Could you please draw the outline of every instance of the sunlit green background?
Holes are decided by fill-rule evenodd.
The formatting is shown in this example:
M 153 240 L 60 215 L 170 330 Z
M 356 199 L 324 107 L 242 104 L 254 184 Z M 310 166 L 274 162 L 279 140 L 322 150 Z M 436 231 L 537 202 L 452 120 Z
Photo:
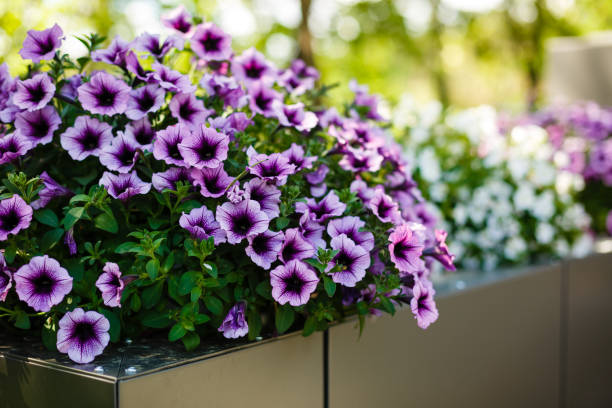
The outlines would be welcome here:
M 406 92 L 423 101 L 434 99 L 460 106 L 490 103 L 504 108 L 519 109 L 543 99 L 541 82 L 545 58 L 546 39 L 555 36 L 580 35 L 612 27 L 612 1 L 600 0 L 388 0 L 370 1 L 348 0 L 195 0 L 182 2 L 167 0 L 1 0 L 0 5 L 0 59 L 8 63 L 13 74 L 22 73 L 25 66 L 17 54 L 27 30 L 44 28 L 58 22 L 68 35 L 95 31 L 109 36 L 120 35 L 128 39 L 144 31 L 166 32 L 159 22 L 159 15 L 181 3 L 191 11 L 217 23 L 234 37 L 234 47 L 239 50 L 254 45 L 282 67 L 299 53 L 322 70 L 324 83 L 345 82 L 354 77 L 370 85 L 372 91 L 379 93 L 393 104 Z M 72 54 L 83 53 L 82 46 L 71 37 L 63 47 Z M 342 89 L 335 92 L 337 98 L 344 97 Z

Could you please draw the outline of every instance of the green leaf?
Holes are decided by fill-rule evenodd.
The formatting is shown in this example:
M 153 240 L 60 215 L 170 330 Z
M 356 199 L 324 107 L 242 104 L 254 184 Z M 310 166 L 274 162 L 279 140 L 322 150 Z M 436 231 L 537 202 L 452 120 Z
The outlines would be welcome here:
M 294 321 L 295 317 L 294 310 L 290 307 L 281 306 L 277 309 L 275 319 L 275 323 L 277 331 L 281 334 L 285 332 L 290 328 Z
M 15 327 L 26 330 L 30 329 L 31 325 L 29 317 L 25 312 L 21 311 L 20 310 L 17 314 L 15 323 Z
M 180 339 L 186 335 L 187 333 L 186 329 L 180 324 L 176 323 L 171 329 L 168 335 L 168 340 L 172 342 L 176 341 Z
M 188 271 L 182 275 L 179 284 L 178 293 L 181 295 L 185 295 L 189 294 L 196 285 L 201 275 L 199 272 L 193 271 Z
M 159 269 L 159 261 L 156 259 L 152 259 L 147 262 L 147 263 L 145 267 L 147 273 L 152 280 L 155 280 L 158 275 Z
M 138 293 L 134 293 L 131 297 L 130 302 L 130 309 L 135 312 L 138 312 L 141 308 L 142 303 Z
M 195 287 L 191 290 L 190 297 L 191 302 L 196 302 L 200 297 L 202 293 L 202 288 L 200 287 Z
M 142 292 L 142 303 L 145 309 L 150 309 L 157 305 L 161 298 L 163 289 L 164 281 L 160 281 L 149 287 Z
M 73 196 L 70 201 L 69 203 L 72 204 L 80 202 L 89 202 L 90 200 L 90 199 L 89 195 L 85 194 L 78 194 L 74 196 Z
M 198 325 L 203 324 L 209 321 L 210 319 L 211 318 L 207 315 L 198 313 L 195 317 L 194 323 Z
M 5 259 L 9 264 L 12 263 L 16 255 L 16 247 L 12 246 L 11 246 L 7 248 L 6 247 L 4 254 Z
M 250 340 L 255 340 L 255 338 L 259 336 L 262 328 L 261 316 L 256 309 L 251 309 L 247 314 L 247 321 L 249 329 L 248 338 Z
M 304 324 L 304 326 L 302 334 L 305 338 L 309 336 L 316 331 L 317 323 L 317 322 L 314 316 L 309 316 L 306 320 Z
M 59 227 L 59 220 L 56 214 L 50 209 L 45 208 L 35 212 L 34 217 L 36 220 L 42 224 L 55 228 Z
M 223 303 L 217 298 L 213 296 L 207 296 L 205 297 L 204 298 L 204 302 L 208 310 L 212 313 L 216 315 L 220 315 L 223 311 Z
M 159 329 L 168 327 L 172 322 L 168 316 L 168 312 L 147 311 L 143 316 L 141 321 L 144 326 L 152 328 L 157 328 Z
M 195 349 L 200 343 L 200 337 L 197 333 L 193 332 L 189 332 L 191 333 L 188 333 L 183 337 L 181 339 L 187 351 L 190 351 Z
M 138 247 L 139 249 L 139 245 L 133 242 L 128 241 L 121 244 L 116 247 L 115 252 L 115 253 L 120 254 L 131 252 L 132 252 Z
M 270 284 L 268 280 L 264 280 L 257 285 L 255 289 L 256 293 L 266 299 L 272 299 L 271 292 L 271 288 Z
M 63 220 L 63 224 L 66 230 L 67 230 L 74 225 L 77 221 L 83 217 L 84 212 L 85 208 L 83 207 L 74 207 L 76 208 L 71 208 L 66 215 Z
M 336 291 L 336 283 L 331 279 L 325 276 L 323 280 L 324 280 L 324 287 L 327 294 L 330 298 L 333 297 Z
M 276 219 L 276 226 L 278 230 L 282 230 L 283 229 L 288 225 L 290 221 L 288 218 L 284 217 L 280 217 Z
M 49 318 L 42 327 L 41 336 L 43 344 L 48 350 L 53 351 L 57 351 L 57 345 L 56 347 L 57 339 L 57 324 Z
M 396 314 L 395 313 L 395 308 L 393 304 L 386 296 L 382 295 L 380 297 L 380 302 L 385 311 L 392 315 Z
M 41 250 L 46 250 L 51 248 L 57 244 L 63 236 L 64 232 L 63 228 L 58 228 L 46 232 L 42 237 L 40 243 Z
M 121 327 L 121 322 L 117 312 L 102 308 L 98 308 L 98 311 L 107 318 L 110 324 L 109 334 L 110 336 L 110 341 L 115 343 L 115 342 L 119 341 L 120 337 Z
M 94 225 L 98 228 L 103 230 L 114 234 L 118 232 L 118 224 L 114 216 L 110 215 L 106 213 L 102 213 L 94 219 Z
M 75 180 L 80 184 L 84 186 L 97 177 L 97 173 L 94 169 L 90 173 L 84 176 L 78 177 L 74 177 Z

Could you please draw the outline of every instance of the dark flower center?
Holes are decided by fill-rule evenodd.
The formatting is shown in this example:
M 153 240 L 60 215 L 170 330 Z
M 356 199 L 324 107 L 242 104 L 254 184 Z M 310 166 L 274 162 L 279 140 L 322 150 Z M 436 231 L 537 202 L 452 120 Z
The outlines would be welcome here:
M 218 182 L 218 179 L 214 178 L 216 179 L 204 179 L 204 183 L 208 191 L 213 194 L 216 194 L 221 192 L 223 188 Z
M 258 66 L 256 62 L 251 62 L 251 63 L 245 66 L 245 73 L 248 78 L 255 79 L 259 79 L 261 76 L 264 69 L 264 67 L 260 66 Z
M 174 144 L 168 145 L 168 156 L 174 159 L 180 160 L 182 157 L 179 150 L 178 149 L 178 144 L 176 143 Z
M 210 52 L 213 51 L 217 51 L 219 50 L 219 46 L 221 39 L 221 37 L 216 37 L 211 35 L 207 35 L 204 39 L 200 41 L 201 45 L 203 46 L 205 50 Z
M 81 140 L 81 143 L 84 149 L 84 150 L 88 151 L 96 149 L 99 145 L 99 135 L 93 130 L 89 128 L 88 127 L 85 131 Z
M 342 251 L 338 253 L 339 254 L 335 257 L 335 261 L 336 265 L 342 266 L 342 269 L 349 269 L 352 264 L 353 264 L 353 259 L 344 251 Z
M 0 289 L 2 289 L 6 287 L 8 285 L 9 281 L 9 277 L 4 271 L 0 271 Z
M 415 283 L 415 279 L 413 275 L 411 274 L 409 274 L 401 278 L 401 280 L 402 284 L 409 288 L 413 288 Z
M 12 209 L 7 212 L 7 213 L 0 216 L 0 220 L 2 228 L 6 231 L 10 231 L 14 229 L 19 224 L 20 218 L 16 211 Z
M 264 94 L 260 93 L 256 96 L 255 101 L 256 105 L 262 110 L 266 110 L 272 99 L 263 95 Z
M 45 272 L 33 280 L 33 284 L 35 287 L 36 293 L 41 294 L 50 294 L 55 286 L 55 281 L 50 278 Z
M 186 120 L 190 120 L 192 115 L 196 112 L 196 110 L 192 108 L 191 104 L 187 101 L 180 106 L 179 112 L 179 116 L 182 118 Z
M 255 237 L 252 242 L 252 247 L 255 252 L 255 253 L 260 254 L 267 252 L 269 249 L 268 245 L 269 239 L 262 235 L 258 235 L 260 236 Z
M 413 247 L 403 241 L 401 242 L 396 244 L 393 251 L 395 257 L 402 258 L 407 256 L 407 252 L 409 252 Z
M 325 205 L 320 204 L 315 207 L 316 208 L 311 208 L 310 210 L 317 218 L 321 218 L 323 216 L 327 214 L 327 209 Z
M 300 294 L 305 283 L 298 275 L 294 273 L 289 277 L 283 280 L 286 286 L 286 291 Z
M 208 144 L 210 143 L 203 142 L 202 144 L 197 151 L 198 154 L 201 159 L 205 160 L 209 160 L 215 157 L 216 153 L 216 145 Z
M 119 277 L 113 274 L 110 283 L 110 284 L 116 287 L 120 287 L 121 286 Z
M 146 112 L 154 106 L 155 100 L 153 96 L 153 95 L 146 91 L 142 94 L 142 97 L 138 100 L 139 108 L 141 111 Z
M 293 124 L 299 124 L 299 121 L 296 120 L 297 114 L 298 113 L 297 110 L 290 110 L 284 112 L 289 122 Z
M 282 252 L 282 256 L 284 261 L 287 262 L 291 260 L 299 253 L 299 249 L 296 246 L 294 241 L 290 241 L 283 249 Z
M 131 151 L 128 147 L 124 145 L 124 146 L 116 157 L 122 164 L 128 166 L 132 164 L 134 159 L 134 151 Z
M 97 99 L 100 106 L 108 107 L 112 106 L 115 102 L 116 94 L 117 93 L 113 92 L 105 87 L 102 87 L 99 94 L 98 93 Z
M 190 29 L 191 25 L 188 21 L 181 19 L 176 21 L 175 20 L 173 28 L 183 33 L 187 33 Z
M 268 163 L 268 165 L 264 165 L 262 162 L 259 166 L 261 170 L 261 173 L 263 177 L 273 177 L 278 176 L 279 172 L 278 167 L 277 169 L 276 163 Z
M 425 293 L 419 297 L 417 304 L 418 304 L 418 310 L 421 311 L 428 311 L 431 309 L 426 301 L 427 299 L 427 294 Z
M 50 125 L 45 117 L 41 117 L 37 120 L 29 123 L 31 127 L 31 136 L 37 138 L 42 138 L 48 135 Z
M 241 214 L 234 218 L 233 223 L 233 230 L 241 235 L 246 235 L 252 227 L 252 223 L 250 217 L 246 214 Z
M 9 143 L 2 149 L 0 149 L 0 153 L 17 153 L 19 148 L 17 145 L 16 141 L 14 139 L 10 139 Z
M 378 206 L 378 210 L 379 214 L 383 217 L 387 217 L 392 209 L 394 207 L 387 202 L 383 200 L 382 200 Z
M 52 51 L 54 49 L 54 45 L 51 37 L 47 37 L 44 41 L 36 39 L 35 40 L 36 43 L 39 48 L 39 52 L 42 54 L 45 54 Z
M 42 100 L 45 97 L 46 93 L 44 89 L 43 90 L 42 85 L 43 84 L 39 83 L 37 85 L 32 88 L 28 88 L 29 98 L 30 102 L 38 102 Z
M 154 135 L 153 131 L 149 132 L 149 130 L 143 126 L 135 130 L 135 131 L 134 135 L 136 140 L 139 144 L 144 145 L 151 143 L 152 140 L 154 136 Z
M 84 344 L 96 337 L 96 333 L 92 324 L 87 322 L 79 322 L 74 326 L 73 336 L 77 339 L 79 343 Z

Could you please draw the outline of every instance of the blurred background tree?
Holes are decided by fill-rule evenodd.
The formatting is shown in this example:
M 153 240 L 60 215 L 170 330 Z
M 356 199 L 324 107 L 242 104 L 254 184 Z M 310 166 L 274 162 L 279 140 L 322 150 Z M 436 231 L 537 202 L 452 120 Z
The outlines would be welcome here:
M 254 45 L 282 67 L 298 55 L 320 69 L 325 83 L 346 82 L 351 78 L 357 78 L 394 104 L 408 91 L 418 100 L 438 99 L 444 104 L 463 106 L 488 103 L 510 109 L 519 109 L 536 104 L 542 99 L 542 74 L 545 63 L 545 39 L 556 36 L 579 35 L 612 27 L 612 2 L 599 0 L 251 0 L 190 0 L 181 2 L 170 0 L 9 0 L 0 2 L 0 60 L 7 62 L 15 75 L 24 71 L 25 66 L 17 54 L 27 30 L 31 28 L 40 29 L 59 22 L 67 35 L 96 31 L 110 37 L 117 35 L 130 38 L 144 31 L 156 32 L 165 31 L 159 22 L 159 15 L 181 3 L 191 11 L 217 23 L 234 37 L 234 47 L 238 50 Z M 76 40 L 70 38 L 64 46 L 73 55 L 84 51 Z M 346 97 L 347 87 L 342 87 L 333 94 L 339 100 Z

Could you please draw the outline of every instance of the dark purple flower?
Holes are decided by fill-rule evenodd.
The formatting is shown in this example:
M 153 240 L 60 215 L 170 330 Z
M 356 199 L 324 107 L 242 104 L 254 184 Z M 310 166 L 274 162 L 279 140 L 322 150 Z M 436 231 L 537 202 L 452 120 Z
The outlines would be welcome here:
M 180 166 L 186 166 L 178 148 L 178 144 L 191 135 L 191 132 L 187 126 L 180 123 L 169 127 L 162 130 L 158 131 L 153 145 L 153 156 L 158 160 L 163 160 L 168 164 Z
M 308 210 L 300 218 L 299 222 L 299 226 L 300 232 L 303 238 L 310 243 L 316 248 L 326 248 L 327 244 L 323 237 L 323 232 L 325 231 L 325 227 L 312 219 Z
M 186 168 L 178 167 L 171 167 L 164 172 L 158 173 L 154 173 L 152 176 L 152 184 L 155 189 L 160 192 L 166 189 L 177 191 L 177 182 L 186 182 L 191 183 L 191 178 L 189 172 Z
M 75 121 L 74 125 L 66 130 L 60 137 L 60 142 L 62 146 L 74 160 L 81 161 L 91 155 L 95 156 L 99 156 L 104 148 L 111 145 L 113 138 L 112 129 L 110 125 L 88 116 L 80 116 Z
M 78 88 L 83 82 L 83 77 L 81 74 L 77 74 L 66 78 L 65 82 L 60 91 L 60 94 L 66 98 L 70 99 L 72 101 L 76 101 L 78 94 Z
M 46 171 L 43 171 L 39 177 L 43 182 L 43 187 L 38 193 L 39 198 L 31 203 L 32 209 L 39 209 L 45 207 L 50 201 L 56 197 L 67 196 L 73 193 L 67 188 L 61 185 L 51 177 L 50 177 Z
M 15 121 L 15 128 L 26 140 L 30 142 L 32 148 L 40 144 L 47 144 L 51 142 L 55 131 L 61 123 L 60 117 L 54 107 L 49 105 L 39 110 L 29 112 L 28 111 L 17 113 Z
M 271 278 L 272 296 L 279 304 L 283 305 L 287 303 L 295 307 L 308 303 L 311 294 L 316 290 L 319 280 L 315 272 L 306 264 L 300 261 L 293 260 L 285 265 L 280 265 L 273 269 L 270 274 Z
M 200 125 L 195 127 L 194 131 L 181 142 L 178 145 L 178 149 L 186 164 L 199 169 L 205 168 L 215 168 L 220 166 L 227 157 L 229 142 L 229 137 L 215 130 L 204 125 Z
M 32 78 L 17 82 L 17 89 L 13 97 L 13 103 L 20 108 L 25 110 L 32 111 L 40 109 L 47 105 L 54 95 L 56 88 L 48 74 L 44 73 L 36 74 Z
M 0 138 L 0 165 L 11 162 L 17 158 L 22 156 L 31 149 L 31 142 L 18 132 L 13 132 Z
M 12 197 L 0 200 L 0 241 L 6 241 L 9 235 L 16 235 L 19 231 L 29 228 L 32 219 L 33 209 L 18 195 L 13 195 Z
M 205 89 L 209 95 L 216 96 L 223 100 L 224 105 L 233 107 L 234 109 L 239 108 L 246 104 L 245 93 L 234 77 L 229 77 L 221 75 L 209 74 L 205 74 L 200 81 L 200 86 Z
M 365 150 L 359 150 L 351 149 L 346 152 L 341 160 L 340 159 L 339 165 L 345 170 L 353 172 L 375 172 L 381 169 L 380 168 L 384 158 L 378 152 L 369 149 Z
M 424 282 L 420 280 L 416 280 L 413 288 L 412 289 L 413 296 L 410 302 L 411 309 L 417 321 L 418 326 L 423 329 L 426 329 L 429 325 L 437 320 L 438 316 L 438 311 L 433 296 L 435 293 L 432 286 L 428 281 Z
M 6 262 L 4 256 L 2 252 L 0 252 L 0 303 L 5 301 L 9 291 L 12 287 L 13 283 L 13 279 L 12 274 L 8 267 L 7 268 Z
M 226 241 L 226 233 L 220 228 L 220 224 L 216 221 L 213 213 L 204 206 L 193 209 L 187 215 L 183 212 L 179 220 L 180 226 L 188 231 L 194 239 L 203 240 L 214 237 L 215 246 Z
M 418 268 L 420 257 L 423 253 L 424 245 L 419 235 L 412 230 L 409 224 L 403 224 L 396 227 L 390 235 L 388 240 L 391 242 L 388 246 L 391 260 L 392 260 L 399 271 L 411 272 Z
M 261 210 L 268 215 L 270 220 L 279 216 L 280 212 L 279 208 L 281 192 L 273 184 L 269 184 L 264 180 L 255 178 L 248 181 L 244 186 L 246 198 L 256 201 L 260 204 Z
M 161 42 L 158 34 L 150 34 L 145 32 L 134 40 L 134 46 L 137 50 L 150 53 L 153 57 L 159 60 L 165 56 L 170 50 L 174 48 L 178 50 L 182 50 L 184 46 L 184 39 L 175 35 L 171 35 L 166 38 L 163 43 Z
M 100 185 L 104 186 L 111 196 L 122 201 L 126 201 L 134 195 L 147 194 L 150 190 L 151 184 L 143 181 L 137 176 L 136 172 L 124 173 L 117 175 L 105 171 L 99 182 Z
M 109 307 L 121 307 L 121 299 L 122 293 L 125 287 L 125 283 L 122 279 L 121 272 L 118 265 L 112 262 L 106 262 L 103 268 L 103 272 L 98 278 L 95 284 L 100 291 L 105 305 Z
M 447 245 L 445 241 L 448 235 L 446 231 L 440 230 L 435 230 L 435 244 L 433 247 L 425 249 L 423 253 L 426 256 L 430 256 L 435 259 L 439 262 L 448 270 L 452 271 L 456 270 L 454 263 L 455 255 L 451 254 Z
M 246 249 L 246 253 L 254 263 L 266 270 L 270 269 L 272 263 L 276 261 L 281 250 L 284 239 L 283 231 L 275 232 L 268 230 L 260 234 L 247 237 L 248 242 L 249 244 Z
M 330 191 L 318 204 L 313 198 L 307 198 L 305 203 L 303 202 L 298 202 L 295 204 L 296 212 L 301 213 L 310 212 L 311 219 L 318 222 L 322 222 L 330 218 L 340 216 L 343 214 L 346 209 L 346 205 L 340 201 L 338 197 L 334 191 Z
M 60 266 L 58 261 L 46 255 L 33 257 L 28 264 L 22 265 L 13 276 L 15 283 L 15 288 L 20 300 L 25 302 L 36 311 L 42 312 L 46 312 L 50 311 L 52 306 L 59 304 L 72 289 L 73 278 L 68 274 L 67 270 Z
M 276 70 L 271 63 L 266 60 L 264 56 L 253 47 L 251 47 L 238 56 L 232 59 L 232 72 L 237 79 L 249 85 L 258 82 L 265 82 L 266 84 L 270 84 L 275 80 L 276 74 Z
M 249 165 L 251 174 L 280 186 L 285 184 L 287 180 L 287 176 L 295 173 L 295 166 L 289 163 L 289 160 L 284 156 L 279 153 L 274 153 L 270 155 L 258 154 L 250 147 L 247 153 L 249 157 Z
M 279 258 L 285 264 L 293 260 L 300 260 L 312 257 L 314 256 L 316 252 L 314 246 L 303 238 L 298 228 L 292 228 L 286 230 Z
M 74 237 L 74 230 L 75 229 L 71 228 L 65 233 L 64 239 L 64 243 L 68 248 L 70 256 L 71 255 L 75 255 L 77 252 L 77 245 L 76 241 Z
M 142 150 L 152 151 L 153 141 L 156 135 L 155 131 L 152 127 L 148 119 L 146 117 L 139 120 L 129 123 L 126 127 L 124 134 L 125 137 L 130 140 L 137 145 Z
M 300 95 L 311 89 L 313 89 L 316 81 L 319 77 L 318 71 L 313 67 L 307 66 L 302 60 L 296 59 L 292 63 L 290 68 L 283 71 L 279 76 L 278 81 L 287 91 L 294 95 Z
M 399 211 L 398 205 L 390 196 L 386 194 L 382 188 L 380 188 L 375 190 L 374 194 L 368 204 L 369 207 L 379 220 L 386 223 L 393 223 L 395 224 L 401 222 L 401 215 Z
M 191 47 L 197 56 L 207 61 L 216 61 L 227 60 L 232 56 L 231 37 L 213 23 L 209 22 L 207 23 L 199 24 L 195 29 L 190 39 Z
M 109 330 L 110 326 L 108 319 L 101 314 L 94 311 L 89 311 L 85 312 L 82 308 L 77 308 L 72 311 L 65 314 L 59 322 L 59 329 L 57 333 L 57 348 L 59 352 L 68 354 L 69 358 L 76 363 L 83 364 L 89 363 L 94 360 L 96 356 L 100 355 L 108 344 L 110 340 Z
M 148 80 L 148 78 L 151 72 L 144 69 L 140 63 L 139 59 L 133 51 L 129 51 L 126 55 L 125 60 L 125 66 L 127 70 L 133 74 L 138 79 L 144 81 Z
M 49 60 L 53 58 L 56 50 L 60 46 L 63 39 L 63 32 L 57 23 L 52 27 L 41 31 L 33 30 L 29 30 L 23 43 L 23 46 L 19 53 L 23 59 L 30 59 L 34 63 L 38 63 L 42 60 Z
M 259 234 L 267 230 L 269 225 L 269 220 L 266 214 L 262 212 L 258 202 L 251 200 L 244 200 L 237 204 L 227 202 L 217 208 L 216 219 L 219 223 L 221 227 L 227 233 L 228 243 L 233 244 L 240 243 L 243 239 L 253 235 Z
M 103 148 L 99 158 L 101 164 L 110 170 L 116 171 L 120 173 L 127 173 L 132 170 L 138 158 L 139 152 L 138 154 L 139 145 L 129 138 L 125 136 L 125 134 L 120 132 L 119 135 L 112 140 L 111 145 L 105 145 Z
M 293 127 L 302 132 L 311 130 L 313 128 L 317 125 L 318 119 L 314 113 L 304 111 L 304 103 L 299 103 L 291 105 L 286 105 L 278 100 L 274 100 L 272 107 L 278 120 L 280 125 L 288 127 Z
M 247 335 L 249 330 L 248 324 L 245 318 L 245 310 L 246 304 L 243 302 L 239 302 L 232 307 L 229 311 L 218 330 L 220 332 L 222 332 L 224 337 L 230 339 L 235 339 Z
M 104 49 L 99 49 L 92 52 L 91 55 L 92 60 L 98 62 L 103 62 L 121 67 L 125 67 L 125 62 L 126 56 L 131 46 L 131 44 L 123 40 L 119 36 L 115 36 L 108 48 Z
M 248 88 L 249 102 L 249 107 L 253 113 L 257 113 L 269 118 L 277 116 L 274 109 L 275 101 L 282 101 L 282 95 L 276 91 L 261 82 L 256 82 Z
M 148 81 L 152 83 L 156 83 L 167 91 L 181 93 L 190 93 L 195 92 L 196 88 L 190 81 L 189 77 L 169 68 L 162 64 L 155 62 L 152 66 L 153 72 L 149 78 Z
M 327 232 L 330 237 L 334 238 L 342 234 L 344 234 L 356 244 L 362 247 L 367 251 L 371 251 L 374 247 L 374 237 L 372 233 L 368 231 L 364 231 L 365 223 L 359 217 L 347 216 L 342 218 L 330 220 L 327 227 Z
M 233 180 L 225 171 L 222 165 L 213 169 L 209 168 L 199 169 L 192 169 L 190 173 L 194 185 L 201 188 L 200 193 L 205 197 L 217 198 L 223 196 Z
M 344 234 L 340 234 L 332 239 L 330 245 L 332 249 L 339 251 L 330 262 L 328 266 L 328 271 L 338 268 L 341 270 L 330 273 L 333 281 L 348 287 L 354 287 L 356 283 L 362 280 L 371 262 L 369 252 L 360 246 L 356 245 L 353 241 Z
M 304 148 L 302 146 L 295 143 L 292 143 L 291 147 L 287 150 L 282 153 L 288 160 L 290 164 L 293 164 L 296 168 L 296 172 L 304 169 L 308 169 L 312 168 L 313 164 L 317 159 L 317 156 L 305 156 Z
M 179 122 L 187 125 L 192 128 L 197 128 L 204 124 L 207 117 L 214 111 L 205 108 L 203 102 L 197 98 L 193 93 L 179 93 L 174 96 L 168 105 L 173 116 L 179 120 Z
M 130 96 L 125 114 L 129 119 L 138 120 L 143 118 L 150 112 L 156 112 L 164 104 L 165 92 L 162 88 L 155 84 L 150 84 L 131 91 Z
M 105 72 L 97 72 L 91 78 L 89 82 L 85 83 L 78 88 L 78 96 L 83 108 L 94 114 L 108 115 L 112 115 L 124 113 L 127 108 L 131 89 L 124 81 L 113 76 Z
M 349 84 L 349 88 L 355 93 L 355 97 L 354 104 L 359 107 L 368 109 L 366 115 L 367 119 L 377 120 L 381 120 L 385 119 L 378 113 L 378 97 L 375 95 L 370 95 L 369 92 L 368 87 L 359 85 L 355 80 L 351 80 Z
M 191 21 L 192 17 L 187 11 L 183 5 L 179 5 L 179 6 L 169 12 L 165 14 L 161 17 L 162 23 L 166 26 L 174 29 L 184 34 L 188 33 L 191 29 L 192 26 Z

